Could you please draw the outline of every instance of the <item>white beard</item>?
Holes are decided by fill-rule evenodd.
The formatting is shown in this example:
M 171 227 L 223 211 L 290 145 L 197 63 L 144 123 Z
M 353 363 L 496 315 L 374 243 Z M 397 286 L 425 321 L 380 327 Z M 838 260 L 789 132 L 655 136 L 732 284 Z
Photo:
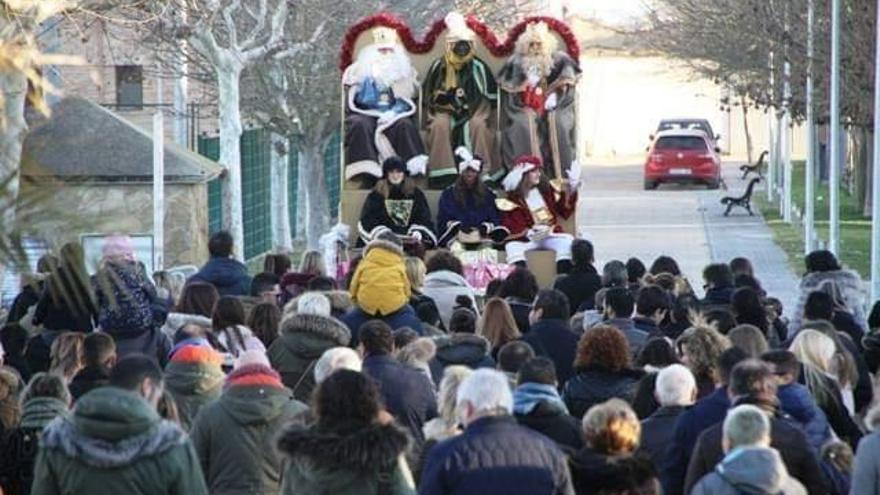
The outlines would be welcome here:
M 356 62 L 346 70 L 345 80 L 346 84 L 356 84 L 368 78 L 372 78 L 381 85 L 392 88 L 396 96 L 406 98 L 412 98 L 415 92 L 416 78 L 417 73 L 406 53 L 400 45 L 392 45 L 393 54 L 385 54 L 380 52 L 380 46 L 373 44 L 363 48 L 359 53 Z
M 553 63 L 552 56 L 545 54 L 539 55 L 522 55 L 521 63 L 523 71 L 526 73 L 527 77 L 530 75 L 535 74 L 542 79 L 548 77 L 552 71 Z

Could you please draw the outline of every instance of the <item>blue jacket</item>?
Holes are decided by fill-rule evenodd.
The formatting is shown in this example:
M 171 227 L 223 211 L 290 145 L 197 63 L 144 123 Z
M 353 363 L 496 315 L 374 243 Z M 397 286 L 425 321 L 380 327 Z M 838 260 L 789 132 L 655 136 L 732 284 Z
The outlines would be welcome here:
M 675 430 L 664 462 L 658 466 L 664 495 L 682 494 L 691 454 L 701 433 L 724 419 L 730 406 L 730 400 L 727 393 L 727 387 L 723 386 L 700 400 L 693 406 L 679 416 L 675 424 Z
M 807 387 L 799 383 L 792 383 L 778 388 L 777 394 L 780 404 L 780 408 L 802 426 L 808 441 L 817 453 L 821 451 L 821 447 L 832 437 L 831 429 L 824 413 L 818 406 Z
M 409 303 L 396 312 L 388 315 L 381 318 L 377 318 L 364 312 L 356 306 L 339 319 L 349 328 L 351 335 L 350 346 L 354 348 L 359 344 L 359 330 L 361 326 L 368 321 L 375 319 L 380 319 L 388 324 L 394 330 L 403 327 L 410 327 L 420 335 L 424 335 L 424 330 L 421 321 Z
M 215 286 L 221 296 L 229 295 L 234 296 L 247 296 L 250 292 L 251 278 L 248 274 L 246 266 L 235 259 L 222 257 L 212 257 L 201 269 L 188 280 L 188 282 L 197 281 L 210 283 Z
M 410 431 L 417 444 L 421 445 L 424 441 L 422 426 L 437 415 L 437 406 L 433 385 L 426 375 L 414 368 L 403 365 L 389 355 L 370 355 L 363 360 L 362 372 L 373 379 L 379 386 L 385 408 L 396 418 L 399 423 Z
M 469 425 L 462 434 L 438 444 L 430 451 L 419 485 L 419 493 L 423 495 L 473 495 L 539 495 L 574 494 L 573 488 L 565 456 L 555 443 L 543 435 L 518 425 L 512 416 L 493 416 L 480 418 Z
M 528 333 L 524 335 L 522 340 L 528 343 L 538 356 L 545 356 L 552 360 L 556 368 L 557 378 L 560 387 L 574 375 L 574 364 L 579 335 L 572 331 L 566 321 L 557 319 L 542 319 L 532 325 Z
M 465 195 L 465 205 L 459 205 L 455 198 L 454 185 L 446 188 L 442 193 L 438 203 L 437 230 L 441 237 L 446 231 L 448 222 L 453 221 L 461 222 L 461 229 L 468 229 L 479 228 L 485 223 L 489 223 L 495 226 L 501 226 L 501 219 L 495 204 L 495 194 L 486 188 L 486 194 L 481 205 L 475 205 L 476 201 L 473 195 L 469 194 Z

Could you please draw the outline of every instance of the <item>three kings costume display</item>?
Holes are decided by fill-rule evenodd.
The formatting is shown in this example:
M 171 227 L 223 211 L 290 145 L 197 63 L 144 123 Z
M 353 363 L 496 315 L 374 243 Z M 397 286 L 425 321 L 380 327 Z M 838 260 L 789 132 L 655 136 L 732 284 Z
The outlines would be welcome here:
M 345 179 L 349 180 L 358 176 L 365 176 L 372 181 L 382 177 L 382 160 L 396 156 L 403 159 L 411 176 L 425 174 L 428 160 L 415 117 L 417 107 L 414 98 L 418 90 L 417 73 L 399 40 L 395 30 L 388 28 L 376 28 L 374 32 L 374 42 L 360 50 L 355 62 L 347 68 L 342 78 L 346 89 L 345 148 Z
M 440 246 L 451 247 L 455 244 L 486 244 L 490 245 L 503 242 L 510 233 L 501 223 L 501 218 L 496 206 L 496 196 L 481 180 L 480 175 L 484 165 L 481 157 L 472 155 L 465 147 L 459 147 L 456 151 L 458 177 L 454 184 L 444 189 L 439 201 L 437 219 L 438 232 L 442 232 L 439 241 Z
M 475 34 L 468 28 L 462 14 L 452 13 L 445 18 L 446 32 L 446 54 L 431 65 L 422 84 L 423 100 L 427 134 L 426 141 L 430 157 L 428 175 L 431 183 L 443 187 L 454 181 L 458 174 L 453 150 L 463 146 L 483 158 L 483 166 L 492 178 L 500 169 L 500 159 L 495 137 L 497 94 L 497 86 L 492 71 L 486 63 L 475 55 Z
M 566 52 L 556 50 L 557 42 L 545 22 L 530 23 L 517 41 L 515 52 L 504 65 L 498 74 L 498 83 L 502 90 L 501 152 L 504 163 L 512 163 L 518 156 L 531 155 L 541 157 L 551 177 L 558 180 L 563 178 L 565 170 L 569 169 L 576 156 L 575 141 L 576 116 L 575 109 L 576 92 L 575 87 L 580 74 L 578 63 Z
M 399 157 L 390 157 L 383 162 L 383 178 L 379 180 L 364 201 L 358 226 L 358 246 L 363 246 L 375 239 L 384 232 L 390 231 L 399 236 L 407 249 L 415 247 L 429 249 L 437 246 L 437 239 L 434 232 L 431 212 L 425 195 L 408 175 L 407 166 Z
M 581 167 L 575 162 L 568 171 L 568 177 L 559 188 L 552 186 L 544 177 L 542 160 L 536 156 L 526 155 L 516 159 L 512 168 L 502 182 L 507 193 L 507 198 L 498 200 L 498 207 L 501 211 L 503 225 L 511 232 L 505 247 L 508 264 L 524 264 L 527 251 L 540 249 L 556 251 L 557 273 L 568 273 L 571 268 L 571 244 L 574 239 L 572 235 L 564 232 L 560 222 L 568 218 L 575 212 L 578 196 L 577 189 L 580 182 Z

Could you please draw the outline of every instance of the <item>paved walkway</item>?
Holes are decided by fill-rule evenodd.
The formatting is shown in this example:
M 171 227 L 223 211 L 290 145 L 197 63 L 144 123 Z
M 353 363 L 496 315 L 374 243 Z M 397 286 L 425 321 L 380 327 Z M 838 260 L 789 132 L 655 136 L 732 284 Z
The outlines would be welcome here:
M 752 260 L 758 277 L 769 294 L 779 298 L 783 302 L 787 315 L 797 297 L 797 277 L 788 265 L 785 253 L 772 241 L 772 234 L 760 216 L 749 217 L 742 209 L 724 218 L 720 197 L 741 194 L 745 187 L 745 181 L 738 180 L 736 164 L 725 165 L 723 174 L 730 190 L 709 191 L 702 186 L 663 185 L 656 191 L 643 191 L 641 165 L 613 165 L 591 164 L 586 166 L 578 219 L 580 234 L 595 244 L 598 268 L 611 259 L 625 260 L 632 256 L 638 257 L 648 266 L 659 255 L 666 254 L 675 258 L 697 292 L 702 293 L 702 268 L 712 262 L 727 262 L 733 257 L 744 256 Z

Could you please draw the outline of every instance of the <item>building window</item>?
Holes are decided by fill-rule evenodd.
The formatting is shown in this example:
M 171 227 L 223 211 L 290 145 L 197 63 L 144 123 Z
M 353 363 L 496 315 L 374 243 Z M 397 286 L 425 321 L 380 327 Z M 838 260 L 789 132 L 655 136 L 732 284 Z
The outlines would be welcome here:
M 143 67 L 134 65 L 115 66 L 116 78 L 116 85 L 117 105 L 121 108 L 143 109 Z

